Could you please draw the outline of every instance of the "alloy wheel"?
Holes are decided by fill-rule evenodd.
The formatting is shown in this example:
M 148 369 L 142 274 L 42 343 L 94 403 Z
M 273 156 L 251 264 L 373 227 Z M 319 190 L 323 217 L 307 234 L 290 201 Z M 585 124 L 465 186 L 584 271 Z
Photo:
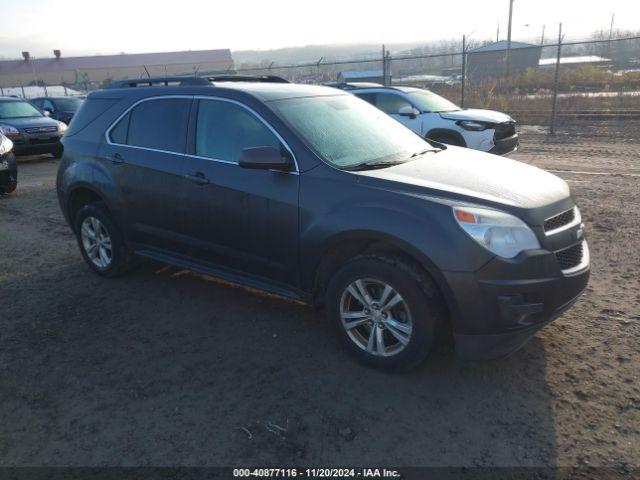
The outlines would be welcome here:
M 112 241 L 108 231 L 102 222 L 94 216 L 89 216 L 83 220 L 81 228 L 81 239 L 83 247 L 87 256 L 95 266 L 101 269 L 105 269 L 111 264 L 113 254 L 112 245 Z
M 395 355 L 402 351 L 410 341 L 413 325 L 410 311 L 403 297 L 390 285 L 383 281 L 370 278 L 363 278 L 356 280 L 347 286 L 341 295 L 340 306 L 340 315 L 343 327 L 351 340 L 360 348 L 375 356 L 390 356 Z

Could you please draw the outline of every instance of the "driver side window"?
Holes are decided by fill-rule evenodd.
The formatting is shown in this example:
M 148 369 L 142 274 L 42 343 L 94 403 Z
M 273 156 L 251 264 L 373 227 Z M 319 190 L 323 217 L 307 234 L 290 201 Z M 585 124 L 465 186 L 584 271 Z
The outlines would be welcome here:
M 388 114 L 398 114 L 399 110 L 403 107 L 413 107 L 410 103 L 397 94 L 389 93 L 376 93 L 376 102 L 375 104 L 379 109 Z
M 270 146 L 280 149 L 281 145 L 280 141 L 266 125 L 245 108 L 230 102 L 215 100 L 200 100 L 197 118 L 196 141 L 196 155 L 225 161 L 238 162 L 244 148 Z

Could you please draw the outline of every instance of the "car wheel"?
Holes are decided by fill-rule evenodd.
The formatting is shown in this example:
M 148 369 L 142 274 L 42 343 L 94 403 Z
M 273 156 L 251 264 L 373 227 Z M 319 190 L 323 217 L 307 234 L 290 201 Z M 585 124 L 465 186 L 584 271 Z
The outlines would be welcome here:
M 442 143 L 447 145 L 458 146 L 463 147 L 464 146 L 460 140 L 455 135 L 442 133 L 438 133 L 428 136 L 427 138 L 437 142 Z
M 341 268 L 330 281 L 326 293 L 326 303 L 328 319 L 349 351 L 367 365 L 386 370 L 401 370 L 413 367 L 425 359 L 431 348 L 437 327 L 444 319 L 442 300 L 437 289 L 429 277 L 414 266 L 400 258 L 386 255 L 367 255 L 355 258 Z
M 131 266 L 131 256 L 126 246 L 123 235 L 117 227 L 110 214 L 102 202 L 89 203 L 80 208 L 75 218 L 74 227 L 81 252 L 88 265 L 97 273 L 106 277 L 114 277 L 125 273 Z
M 0 185 L 0 194 L 9 194 L 13 192 L 17 187 L 17 175 L 12 175 L 9 179 L 9 181 L 4 185 Z

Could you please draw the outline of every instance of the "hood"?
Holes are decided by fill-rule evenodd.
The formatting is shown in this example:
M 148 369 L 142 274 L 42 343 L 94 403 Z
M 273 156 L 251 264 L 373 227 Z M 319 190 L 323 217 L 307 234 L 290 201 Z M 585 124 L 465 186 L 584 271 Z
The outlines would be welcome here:
M 500 112 L 480 109 L 466 109 L 462 110 L 440 113 L 440 116 L 445 119 L 457 121 L 460 120 L 475 120 L 484 122 L 499 123 L 513 121 L 513 120 L 510 116 Z
M 495 155 L 464 148 L 449 146 L 446 150 L 422 156 L 415 160 L 387 168 L 374 170 L 358 171 L 358 175 L 396 182 L 413 191 L 417 187 L 419 192 L 433 195 L 470 197 L 463 200 L 472 202 L 477 199 L 524 209 L 530 209 L 548 205 L 570 197 L 570 191 L 566 182 L 558 177 L 536 167 Z
M 27 127 L 48 126 L 57 126 L 59 121 L 43 116 L 41 117 L 15 118 L 5 119 L 0 119 L 0 124 L 4 124 L 12 126 L 19 129 Z

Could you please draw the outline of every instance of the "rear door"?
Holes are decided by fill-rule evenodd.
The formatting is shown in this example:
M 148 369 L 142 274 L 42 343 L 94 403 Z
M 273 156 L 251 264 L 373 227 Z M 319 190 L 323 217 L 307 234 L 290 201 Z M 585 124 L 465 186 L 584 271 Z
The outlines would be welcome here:
M 182 175 L 190 108 L 193 101 L 191 97 L 158 97 L 144 100 L 133 107 L 107 132 L 108 141 L 103 144 L 101 155 L 110 164 L 116 183 L 120 189 L 120 196 L 133 242 L 178 252 L 184 249 L 181 233 L 183 226 L 183 197 L 184 192 Z
M 185 217 L 185 233 L 189 238 L 191 254 L 229 268 L 290 285 L 297 284 L 298 246 L 298 193 L 299 177 L 294 165 L 291 172 L 246 169 L 237 165 L 242 149 L 261 146 L 273 146 L 291 152 L 273 128 L 249 107 L 233 99 L 198 99 L 192 117 L 193 130 L 191 150 L 183 165 L 183 175 L 192 181 L 186 185 L 185 203 L 188 213 Z

